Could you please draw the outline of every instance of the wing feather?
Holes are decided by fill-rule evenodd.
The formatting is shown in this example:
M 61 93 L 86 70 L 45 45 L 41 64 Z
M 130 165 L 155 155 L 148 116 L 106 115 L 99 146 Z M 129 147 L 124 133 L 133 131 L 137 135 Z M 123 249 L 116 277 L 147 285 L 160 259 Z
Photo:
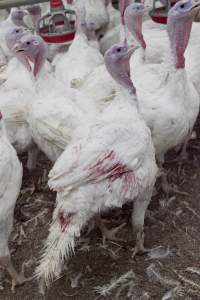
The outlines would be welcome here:
M 87 139 L 82 139 L 77 143 L 68 147 L 59 158 L 55 164 L 49 175 L 49 184 L 50 188 L 56 191 L 66 190 L 67 191 L 74 189 L 78 186 L 83 185 L 89 182 L 94 183 L 122 174 L 135 171 L 139 168 L 143 160 L 146 150 L 147 145 L 150 141 L 150 133 L 146 130 L 137 131 L 130 126 L 128 129 L 121 128 L 114 123 L 113 126 L 108 128 L 107 126 L 98 129 L 98 124 Z

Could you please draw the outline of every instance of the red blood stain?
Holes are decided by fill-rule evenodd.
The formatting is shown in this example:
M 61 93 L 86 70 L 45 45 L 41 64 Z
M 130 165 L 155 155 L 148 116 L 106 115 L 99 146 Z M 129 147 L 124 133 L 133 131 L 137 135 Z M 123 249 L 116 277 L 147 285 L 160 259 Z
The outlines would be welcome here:
M 114 181 L 114 178 L 119 178 L 121 175 L 122 174 L 126 172 L 129 172 L 128 168 L 123 164 L 117 162 L 117 163 L 112 164 L 112 161 L 115 157 L 115 155 L 114 151 L 110 151 L 109 153 L 105 155 L 100 159 L 98 159 L 96 163 L 90 166 L 89 169 L 91 172 L 90 176 L 91 175 L 96 175 L 94 176 L 98 177 L 105 175 L 108 175 L 105 177 L 109 178 L 113 176 L 114 176 L 113 179 Z M 111 166 L 108 165 L 110 165 L 111 163 Z
M 90 169 L 94 169 L 99 166 L 103 164 L 107 159 L 110 160 L 114 159 L 115 156 L 114 151 L 110 151 L 109 153 L 105 155 L 100 159 L 93 165 L 88 168 Z
M 119 162 L 113 163 L 111 162 L 115 159 L 115 155 L 114 151 L 111 151 L 105 155 L 88 168 L 91 171 L 90 176 L 94 176 L 98 178 L 102 177 L 100 176 L 106 176 L 103 178 L 109 180 L 108 188 L 111 194 L 112 192 L 112 185 L 116 180 L 120 179 L 122 184 L 121 187 L 121 194 L 125 196 L 130 189 L 130 192 L 132 188 L 136 186 L 137 180 L 133 171 L 129 170 L 127 166 L 126 165 Z
M 65 232 L 66 227 L 70 224 L 71 220 L 71 218 L 76 214 L 74 213 L 69 213 L 65 215 L 64 212 L 65 211 L 59 211 L 58 215 L 59 223 L 60 221 L 61 231 L 64 232 Z

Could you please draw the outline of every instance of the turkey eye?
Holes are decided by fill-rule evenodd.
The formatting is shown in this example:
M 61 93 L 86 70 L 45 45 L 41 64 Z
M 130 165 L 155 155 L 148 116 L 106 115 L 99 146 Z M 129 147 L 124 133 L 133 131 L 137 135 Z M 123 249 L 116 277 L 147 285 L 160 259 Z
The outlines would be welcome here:
M 184 8 L 185 6 L 183 3 L 181 6 L 180 4 L 180 8 Z
M 16 33 L 19 33 L 19 30 L 16 30 Z
M 117 48 L 117 52 L 121 52 L 121 48 Z
M 30 42 L 26 42 L 27 45 L 30 45 Z

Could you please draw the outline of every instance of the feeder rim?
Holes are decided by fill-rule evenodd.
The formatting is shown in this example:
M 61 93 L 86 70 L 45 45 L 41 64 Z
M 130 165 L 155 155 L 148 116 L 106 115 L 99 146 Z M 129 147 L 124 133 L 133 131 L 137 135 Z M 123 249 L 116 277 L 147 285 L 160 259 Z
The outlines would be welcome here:
M 160 11 L 156 11 L 156 9 L 149 11 L 149 14 L 151 17 L 154 16 L 152 17 L 157 16 L 161 16 L 162 17 L 163 16 L 164 17 L 168 15 L 167 11 L 160 12 L 162 11 L 158 10 Z M 164 7 L 163 7 L 161 8 L 166 8 Z
M 49 2 L 49 0 L 34 0 L 34 3 L 33 0 L 0 0 L 0 10 L 3 9 L 22 6 L 29 5 L 31 5 L 41 3 Z

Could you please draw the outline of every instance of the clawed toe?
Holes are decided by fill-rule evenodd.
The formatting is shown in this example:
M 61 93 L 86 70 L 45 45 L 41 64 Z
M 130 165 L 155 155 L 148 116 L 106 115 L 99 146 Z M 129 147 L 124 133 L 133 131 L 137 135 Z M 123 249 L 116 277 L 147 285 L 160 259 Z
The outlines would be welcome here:
M 112 229 L 108 229 L 104 224 L 102 220 L 99 218 L 98 217 L 97 225 L 100 230 L 102 234 L 103 240 L 103 244 L 105 244 L 105 241 L 108 240 L 116 241 L 121 242 L 125 240 L 116 236 L 116 235 L 120 229 L 121 229 L 127 224 L 125 223 L 124 223 L 119 226 Z
M 144 245 L 144 232 L 139 231 L 137 234 L 136 240 L 136 244 L 133 251 L 132 258 L 136 258 L 134 257 L 138 254 L 139 255 L 145 254 L 151 251 L 152 249 L 145 248 Z
M 31 277 L 26 278 L 24 275 L 25 263 L 22 264 L 22 269 L 19 275 L 18 273 L 17 273 L 12 264 L 11 261 L 10 261 L 7 267 L 7 270 L 10 275 L 12 278 L 12 283 L 11 290 L 14 294 L 15 290 L 15 287 L 23 284 L 26 282 L 27 282 L 33 279 L 33 276 Z
M 120 229 L 121 229 L 127 224 L 125 223 L 124 223 L 119 226 L 112 229 L 110 229 L 110 230 L 105 227 L 104 230 L 104 232 L 102 232 L 103 238 L 103 242 L 105 245 L 106 239 L 109 240 L 115 241 L 122 242 L 125 240 L 116 236 L 116 235 Z

